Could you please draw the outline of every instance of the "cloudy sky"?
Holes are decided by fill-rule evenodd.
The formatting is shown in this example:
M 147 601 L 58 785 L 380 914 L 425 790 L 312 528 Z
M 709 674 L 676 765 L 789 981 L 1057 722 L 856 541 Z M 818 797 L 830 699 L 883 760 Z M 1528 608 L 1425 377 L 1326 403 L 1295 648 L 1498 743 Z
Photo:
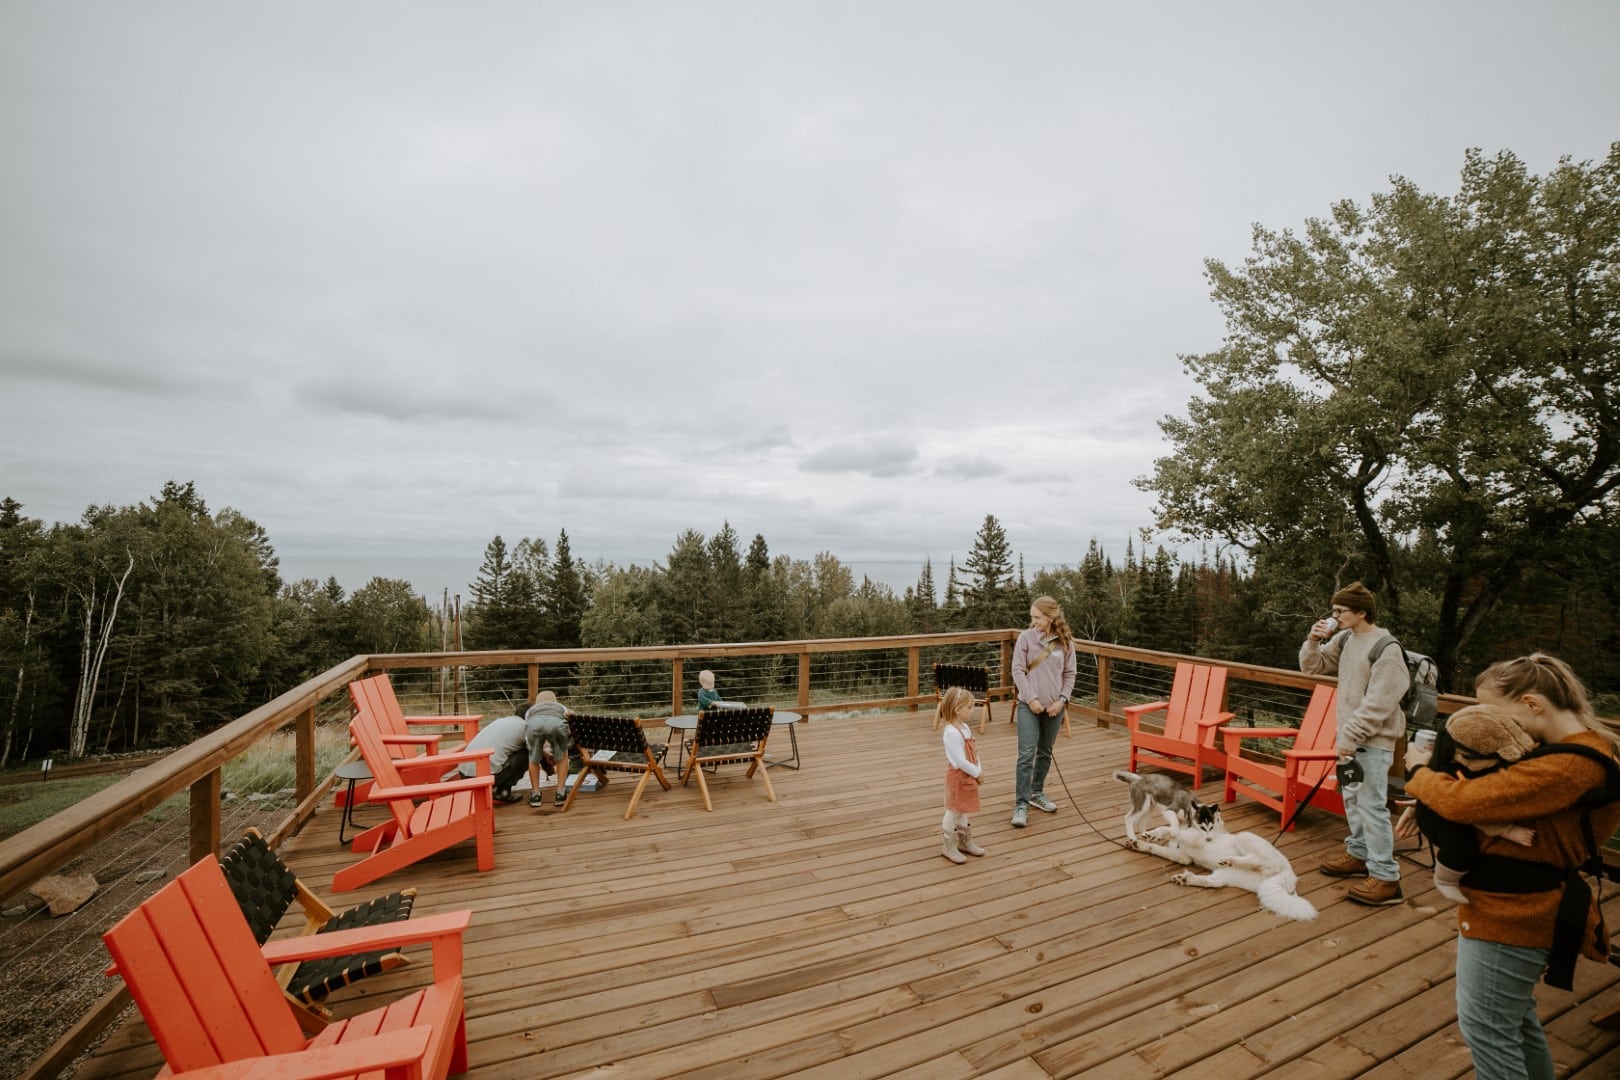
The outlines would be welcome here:
M 576 556 L 625 562 L 660 559 L 683 528 L 763 533 L 775 553 L 906 564 L 962 558 L 986 512 L 996 514 L 1029 564 L 1077 561 L 1092 537 L 1120 555 L 1127 535 L 1152 522 L 1152 499 L 1131 485 L 1165 451 L 1155 422 L 1194 394 L 1177 356 L 1216 348 L 1223 330 L 1202 275 L 1202 259 L 1242 260 L 1253 224 L 1293 227 L 1345 197 L 1364 202 L 1398 173 L 1433 191 L 1454 192 L 1465 148 L 1511 149 L 1539 174 L 1565 154 L 1595 160 L 1620 136 L 1620 3 L 1576 2 L 905 2 L 218 2 L 4 0 L 0 23 L 0 490 L 46 521 L 75 520 L 92 503 L 134 504 L 175 478 L 259 521 L 291 567 L 323 575 L 322 560 L 445 557 L 475 567 L 488 538 L 570 534 Z

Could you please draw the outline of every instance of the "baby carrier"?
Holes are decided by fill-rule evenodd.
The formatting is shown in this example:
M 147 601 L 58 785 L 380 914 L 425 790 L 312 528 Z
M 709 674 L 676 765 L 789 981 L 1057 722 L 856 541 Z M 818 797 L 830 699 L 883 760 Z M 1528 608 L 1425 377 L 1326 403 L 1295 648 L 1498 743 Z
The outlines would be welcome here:
M 1573 805 L 1581 811 L 1581 823 L 1587 858 L 1581 865 L 1567 868 L 1499 855 L 1482 854 L 1461 882 L 1465 887 L 1495 893 L 1521 894 L 1563 890 L 1555 922 L 1554 938 L 1544 982 L 1561 989 L 1572 989 L 1575 961 L 1579 957 L 1593 895 L 1583 873 L 1597 880 L 1599 891 L 1605 874 L 1599 839 L 1594 834 L 1591 816 L 1593 809 L 1620 802 L 1620 765 L 1612 756 L 1581 744 L 1553 744 L 1530 751 L 1521 760 L 1557 753 L 1574 753 L 1600 763 L 1606 772 L 1604 785 L 1587 790 Z

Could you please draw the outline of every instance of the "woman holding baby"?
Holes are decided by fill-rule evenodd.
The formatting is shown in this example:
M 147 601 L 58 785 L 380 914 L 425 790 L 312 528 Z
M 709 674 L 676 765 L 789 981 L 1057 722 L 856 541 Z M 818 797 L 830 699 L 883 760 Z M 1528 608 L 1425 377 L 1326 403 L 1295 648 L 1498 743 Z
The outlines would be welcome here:
M 1587 792 L 1608 787 L 1615 772 L 1601 761 L 1620 762 L 1620 738 L 1597 718 L 1585 688 L 1565 662 L 1539 653 L 1493 665 L 1478 676 L 1475 690 L 1480 702 L 1500 708 L 1536 743 L 1562 751 L 1533 754 L 1508 767 L 1472 778 L 1459 778 L 1428 767 L 1432 752 L 1427 746 L 1407 748 L 1408 793 L 1446 820 L 1478 826 L 1517 824 L 1534 831 L 1529 846 L 1483 831 L 1478 844 L 1483 861 L 1513 860 L 1517 873 L 1506 875 L 1474 871 L 1460 885 L 1466 901 L 1460 908 L 1456 992 L 1458 1022 L 1480 1080 L 1514 1077 L 1552 1078 L 1555 1072 L 1549 1047 L 1537 1015 L 1534 990 L 1545 969 L 1552 984 L 1567 986 L 1576 951 L 1598 961 L 1607 958 L 1607 936 L 1598 907 L 1574 870 L 1620 825 L 1620 801 L 1588 807 L 1577 804 Z

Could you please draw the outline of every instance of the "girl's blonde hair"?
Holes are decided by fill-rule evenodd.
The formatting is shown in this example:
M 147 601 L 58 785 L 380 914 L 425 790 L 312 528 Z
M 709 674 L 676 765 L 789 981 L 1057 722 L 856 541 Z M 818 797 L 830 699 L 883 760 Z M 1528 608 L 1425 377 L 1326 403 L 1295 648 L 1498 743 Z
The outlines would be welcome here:
M 1549 654 L 1540 652 L 1493 664 L 1478 675 L 1475 681 L 1475 692 L 1486 691 L 1502 698 L 1512 700 L 1528 693 L 1539 695 L 1555 708 L 1573 713 L 1587 729 L 1604 736 L 1615 751 L 1620 751 L 1620 736 L 1605 722 L 1597 717 L 1587 690 L 1579 678 L 1566 662 Z
M 953 686 L 942 692 L 937 707 L 933 726 L 936 731 L 942 723 L 952 722 L 962 714 L 970 712 L 975 703 L 972 693 L 963 687 Z
M 1059 648 L 1066 652 L 1072 648 L 1074 637 L 1061 608 L 1055 599 L 1047 594 L 1038 597 L 1032 602 L 1032 606 L 1050 619 L 1050 632 L 1057 637 Z

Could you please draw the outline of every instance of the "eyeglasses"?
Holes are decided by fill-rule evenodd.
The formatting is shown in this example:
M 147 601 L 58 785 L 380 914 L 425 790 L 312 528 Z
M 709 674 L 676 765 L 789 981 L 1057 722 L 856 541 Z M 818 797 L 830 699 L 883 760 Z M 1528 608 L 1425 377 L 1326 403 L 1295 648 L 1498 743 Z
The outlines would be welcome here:
M 1335 606 L 1330 609 L 1331 615 L 1338 616 L 1350 613 L 1350 609 L 1343 607 L 1339 607 Z

